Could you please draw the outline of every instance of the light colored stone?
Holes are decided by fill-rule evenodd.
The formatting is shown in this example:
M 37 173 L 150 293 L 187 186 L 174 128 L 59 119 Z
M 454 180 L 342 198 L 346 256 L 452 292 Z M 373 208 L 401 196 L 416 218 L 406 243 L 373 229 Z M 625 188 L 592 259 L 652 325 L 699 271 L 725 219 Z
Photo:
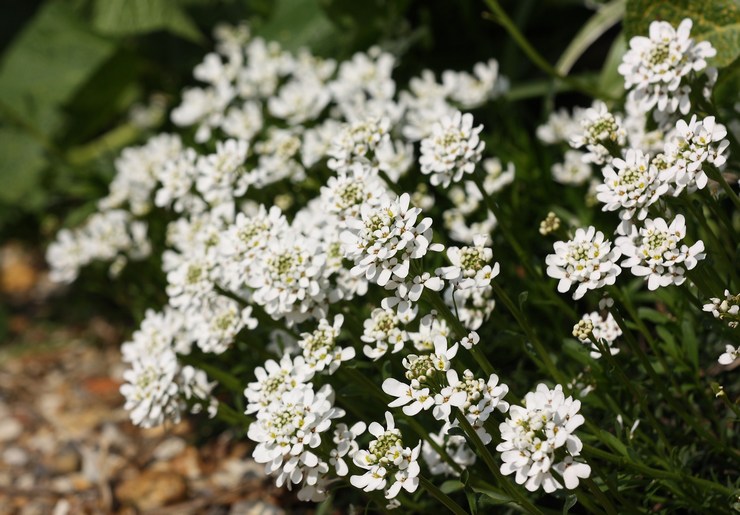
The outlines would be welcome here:
M 178 474 L 171 472 L 148 470 L 127 480 L 120 484 L 115 490 L 116 497 L 123 503 L 135 505 L 139 510 L 147 510 L 161 507 L 184 498 L 187 491 L 187 486 L 183 477 Z
M 22 449 L 18 447 L 8 447 L 2 454 L 2 459 L 7 465 L 12 466 L 21 467 L 25 465 L 29 461 L 28 453 Z
M 170 460 L 182 452 L 186 448 L 186 443 L 182 438 L 176 437 L 170 437 L 161 442 L 154 450 L 153 453 L 154 458 L 161 461 L 166 461 Z
M 6 442 L 15 440 L 23 433 L 23 426 L 17 419 L 10 417 L 6 418 L 0 419 L 0 442 Z
M 250 501 L 241 501 L 232 505 L 229 515 L 284 515 L 285 511 L 278 507 L 260 500 L 254 500 Z

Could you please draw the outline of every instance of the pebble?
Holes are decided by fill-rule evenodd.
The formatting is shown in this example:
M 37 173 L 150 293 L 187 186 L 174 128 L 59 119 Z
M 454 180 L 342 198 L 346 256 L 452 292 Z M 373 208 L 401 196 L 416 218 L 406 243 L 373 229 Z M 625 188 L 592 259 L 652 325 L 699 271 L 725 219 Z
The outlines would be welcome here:
M 184 498 L 188 487 L 183 477 L 171 472 L 148 470 L 123 482 L 115 490 L 115 494 L 121 502 L 134 505 L 140 510 L 148 510 L 161 507 Z
M 14 466 L 21 467 L 28 463 L 29 460 L 28 453 L 22 449 L 18 447 L 7 447 L 2 454 L 2 459 L 4 463 L 10 466 Z
M 6 442 L 11 441 L 17 439 L 21 435 L 23 431 L 23 427 L 21 423 L 14 418 L 5 418 L 0 420 L 0 442 Z
M 250 501 L 241 501 L 232 505 L 229 515 L 284 515 L 285 511 L 278 507 L 260 500 L 254 500 Z

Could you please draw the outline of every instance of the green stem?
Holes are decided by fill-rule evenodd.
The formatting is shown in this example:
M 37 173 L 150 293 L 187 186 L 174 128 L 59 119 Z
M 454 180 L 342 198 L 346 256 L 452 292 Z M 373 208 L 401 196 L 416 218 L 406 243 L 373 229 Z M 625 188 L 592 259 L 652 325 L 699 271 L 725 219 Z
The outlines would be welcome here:
M 493 14 L 493 20 L 501 25 L 508 33 L 530 60 L 534 64 L 544 72 L 554 78 L 564 82 L 574 89 L 592 97 L 604 99 L 604 94 L 588 87 L 559 72 L 533 47 L 500 5 L 497 0 L 484 0 Z
M 588 444 L 584 444 L 583 449 L 584 453 L 617 464 L 621 467 L 630 468 L 647 476 L 658 479 L 664 479 L 676 481 L 680 484 L 688 481 L 701 488 L 713 490 L 723 495 L 730 496 L 735 495 L 734 491 L 720 484 L 697 477 L 684 474 L 666 471 L 646 466 L 635 462 L 625 457 L 612 454 L 594 447 Z
M 727 448 L 719 444 L 716 436 L 712 432 L 702 425 L 696 422 L 700 417 L 693 413 L 688 413 L 685 406 L 679 406 L 674 398 L 671 394 L 660 376 L 653 367 L 648 357 L 634 338 L 626 323 L 618 310 L 612 308 L 610 311 L 615 320 L 622 330 L 629 347 L 638 358 L 653 382 L 672 409 L 675 412 L 683 419 L 686 424 L 693 428 L 696 433 L 701 436 L 711 445 L 721 452 L 727 452 Z M 619 290 L 615 288 L 610 288 L 615 297 L 619 299 L 622 305 L 626 307 L 630 311 L 627 303 Z M 630 313 L 634 320 L 639 326 L 643 325 L 636 313 Z M 731 453 L 732 458 L 737 459 L 737 451 Z M 667 374 L 670 369 L 665 369 Z
M 567 384 L 567 379 L 561 371 L 560 371 L 552 360 L 549 354 L 535 333 L 523 314 L 506 293 L 495 281 L 491 281 L 491 285 L 496 296 L 502 301 L 509 311 L 514 317 L 521 328 L 528 337 L 549 374 L 559 383 L 563 385 Z
M 669 442 L 660 425 L 647 405 L 645 401 L 646 397 L 643 392 L 638 392 L 633 382 L 628 378 L 611 353 L 607 346 L 597 339 L 592 336 L 592 341 L 595 341 L 602 354 L 609 363 L 617 372 L 618 377 L 628 390 L 633 399 L 637 402 L 641 410 L 656 433 L 667 449 L 671 447 Z
M 460 515 L 467 515 L 467 511 L 465 510 L 451 498 L 443 492 L 432 483 L 422 476 L 419 476 L 420 485 L 429 493 L 448 508 L 453 513 Z
M 540 279 L 544 279 L 541 272 L 533 267 L 530 261 L 530 258 L 521 246 L 518 239 L 511 232 L 504 222 L 506 218 L 495 201 L 484 189 L 482 172 L 477 169 L 473 176 L 474 181 L 483 198 L 487 208 L 494 215 L 498 222 L 497 228 L 503 235 L 514 251 L 530 277 Z M 546 281 L 542 280 L 538 280 L 534 282 L 539 286 L 542 293 L 549 298 L 564 311 L 567 316 L 574 319 L 577 318 L 576 312 L 569 306 L 549 287 Z
M 430 290 L 425 289 L 423 293 L 424 299 L 428 301 L 439 314 L 450 325 L 454 337 L 459 340 L 467 335 L 468 331 L 459 320 L 452 312 L 440 295 Z M 477 364 L 481 367 L 485 374 L 489 376 L 495 373 L 495 369 L 483 352 L 477 346 L 473 346 L 470 351 Z
M 529 513 L 541 515 L 543 513 L 536 507 L 515 487 L 504 477 L 490 452 L 465 416 L 464 412 L 458 411 L 456 417 L 462 429 L 471 441 L 478 454 L 483 460 L 491 472 L 507 493 L 511 496 L 513 500 Z

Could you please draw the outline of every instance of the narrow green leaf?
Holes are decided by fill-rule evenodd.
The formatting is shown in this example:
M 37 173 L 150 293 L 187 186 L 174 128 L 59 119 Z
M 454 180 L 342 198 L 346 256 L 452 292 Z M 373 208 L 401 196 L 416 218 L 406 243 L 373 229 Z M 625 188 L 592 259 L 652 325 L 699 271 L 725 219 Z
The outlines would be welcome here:
M 563 515 L 567 515 L 570 511 L 570 509 L 574 507 L 577 503 L 577 497 L 575 494 L 571 494 L 566 497 L 566 500 L 563 507 Z
M 440 489 L 443 493 L 448 494 L 458 491 L 463 489 L 464 487 L 463 483 L 457 480 L 448 480 L 440 485 Z
M 577 33 L 556 64 L 555 68 L 561 75 L 567 75 L 575 63 L 591 45 L 620 20 L 624 16 L 626 0 L 613 0 L 610 2 L 600 7 L 598 11 L 582 26 L 581 30 Z

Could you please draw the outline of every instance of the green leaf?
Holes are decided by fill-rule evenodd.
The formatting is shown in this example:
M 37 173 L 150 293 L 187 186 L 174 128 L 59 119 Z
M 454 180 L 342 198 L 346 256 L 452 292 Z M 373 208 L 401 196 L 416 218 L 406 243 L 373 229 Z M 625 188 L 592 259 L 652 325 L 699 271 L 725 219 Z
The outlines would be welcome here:
M 487 505 L 501 505 L 513 502 L 513 499 L 507 495 L 489 488 L 472 485 L 471 487 L 474 492 L 482 494 L 482 496 L 479 502 L 480 506 Z
M 59 109 L 92 75 L 97 68 L 113 54 L 115 47 L 111 42 L 92 33 L 65 2 L 47 2 L 24 30 L 14 41 L 4 56 L 0 69 L 0 102 L 11 119 L 44 134 L 52 134 L 59 127 L 62 118 Z
M 623 33 L 620 33 L 614 41 L 607 55 L 598 79 L 598 89 L 605 94 L 615 98 L 620 96 L 624 91 L 624 79 L 618 72 L 618 68 L 628 47 Z
M 315 51 L 326 51 L 329 45 L 337 45 L 336 41 L 341 35 L 326 15 L 319 4 L 319 0 L 277 0 L 275 9 L 267 23 L 257 29 L 256 34 L 268 40 L 278 41 L 285 49 L 294 51 L 302 47 L 308 47 Z
M 682 339 L 683 349 L 690 363 L 697 369 L 699 365 L 698 348 L 698 341 L 692 320 L 688 319 L 684 319 L 681 325 L 682 333 Z
M 669 21 L 675 27 L 685 18 L 691 18 L 694 23 L 690 36 L 699 41 L 705 40 L 710 42 L 717 51 L 717 56 L 711 60 L 711 64 L 720 67 L 729 66 L 740 54 L 740 2 L 733 0 L 628 0 L 624 23 L 625 31 L 628 38 L 638 35 L 647 35 L 650 22 L 657 20 Z
M 627 448 L 624 443 L 620 440 L 614 435 L 606 431 L 601 430 L 598 436 L 600 440 L 606 444 L 615 451 L 624 456 L 629 456 Z
M 440 485 L 440 489 L 443 493 L 448 494 L 458 491 L 464 488 L 464 484 L 457 480 L 448 480 Z
M 638 314 L 641 319 L 644 319 L 657 324 L 664 324 L 669 322 L 670 320 L 666 315 L 654 309 L 649 308 L 645 307 L 639 307 L 638 310 Z
M 27 134 L 16 129 L 8 127 L 0 127 L 0 175 L 3 179 L 3 186 L 0 190 L 0 201 L 10 203 L 19 203 L 22 199 L 27 206 L 29 195 L 42 194 L 38 185 L 40 175 L 46 163 L 44 149 L 40 143 Z
M 204 38 L 197 26 L 181 7 L 176 0 L 97 0 L 94 5 L 93 18 L 93 24 L 97 30 L 103 33 L 116 36 L 125 36 L 163 30 L 197 43 L 203 42 Z
M 563 515 L 567 515 L 569 513 L 570 509 L 576 505 L 577 501 L 577 497 L 575 494 L 571 494 L 566 497 L 566 500 L 563 507 Z
M 563 53 L 555 66 L 556 70 L 563 75 L 567 75 L 575 63 L 591 45 L 623 17 L 625 10 L 626 0 L 612 0 L 611 2 L 600 7 L 598 11 L 584 24 Z

